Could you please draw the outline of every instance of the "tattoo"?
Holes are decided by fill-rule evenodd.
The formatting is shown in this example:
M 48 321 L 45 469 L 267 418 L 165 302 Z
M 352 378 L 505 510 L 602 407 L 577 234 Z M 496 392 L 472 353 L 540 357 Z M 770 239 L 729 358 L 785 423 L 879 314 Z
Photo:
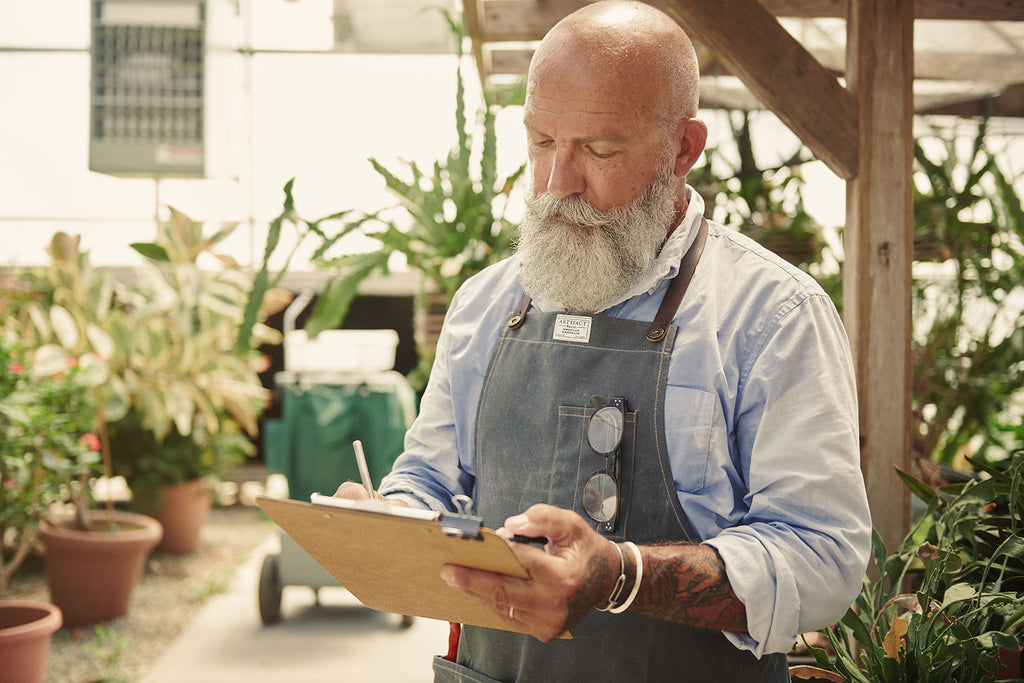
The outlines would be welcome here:
M 605 605 L 610 591 L 609 586 L 613 584 L 618 575 L 619 569 L 617 560 L 614 568 L 604 556 L 595 555 L 590 558 L 584 581 L 569 599 L 567 607 L 568 611 L 565 629 L 567 630 L 576 623 L 595 605 Z
M 634 603 L 633 610 L 682 625 L 704 629 L 746 632 L 746 609 L 729 584 L 724 564 L 715 550 L 709 546 L 668 544 L 642 547 L 644 567 L 641 589 Z

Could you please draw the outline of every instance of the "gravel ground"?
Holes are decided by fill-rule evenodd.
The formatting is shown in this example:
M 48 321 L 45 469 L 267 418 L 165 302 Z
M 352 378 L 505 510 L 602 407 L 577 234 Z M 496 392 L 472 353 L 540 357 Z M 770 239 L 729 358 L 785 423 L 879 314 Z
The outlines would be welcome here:
M 46 683 L 132 683 L 143 679 L 152 665 L 209 598 L 228 587 L 235 571 L 276 527 L 255 507 L 237 505 L 214 508 L 201 536 L 199 546 L 193 554 L 182 556 L 155 554 L 150 556 L 145 574 L 134 589 L 128 615 L 95 627 L 62 628 L 52 637 Z M 19 571 L 4 598 L 49 601 L 41 559 L 34 558 Z

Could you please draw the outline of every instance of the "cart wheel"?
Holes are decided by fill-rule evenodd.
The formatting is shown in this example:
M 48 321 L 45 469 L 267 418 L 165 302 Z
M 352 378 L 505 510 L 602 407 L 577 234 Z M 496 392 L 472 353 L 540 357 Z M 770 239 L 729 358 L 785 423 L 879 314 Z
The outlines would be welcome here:
M 407 615 L 402 615 L 401 620 L 401 628 L 406 629 L 410 628 L 413 624 L 414 620 L 414 617 Z
M 261 620 L 264 625 L 273 624 L 281 620 L 281 609 L 282 587 L 279 577 L 278 560 L 278 555 L 267 555 L 264 559 L 261 569 L 258 588 L 258 603 Z

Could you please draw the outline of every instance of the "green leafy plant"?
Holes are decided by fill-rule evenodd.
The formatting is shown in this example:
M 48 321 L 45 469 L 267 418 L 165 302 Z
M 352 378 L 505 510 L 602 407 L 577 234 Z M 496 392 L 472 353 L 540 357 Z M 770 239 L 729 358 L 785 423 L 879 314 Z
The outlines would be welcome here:
M 958 134 L 922 136 L 914 144 L 914 250 L 912 367 L 913 452 L 925 475 L 936 486 L 948 468 L 970 469 L 963 455 L 999 456 L 1023 446 L 1021 428 L 1024 405 L 1024 233 L 1024 210 L 1016 187 L 1020 182 L 1005 171 L 1005 157 L 993 149 L 985 119 L 970 140 Z M 803 182 L 799 169 L 810 157 L 801 146 L 773 167 L 756 158 L 752 116 L 743 112 L 729 112 L 735 146 L 708 149 L 708 164 L 691 174 L 691 182 L 701 191 L 716 219 L 745 233 L 814 274 L 841 310 L 840 274 L 821 257 L 827 253 L 838 262 L 843 258 L 826 247 L 821 228 L 803 209 Z
M 750 112 L 739 110 L 726 112 L 732 131 L 729 143 L 706 149 L 707 163 L 691 172 L 689 182 L 704 196 L 707 216 L 747 235 L 793 264 L 812 274 L 841 308 L 841 277 L 838 266 L 841 255 L 832 255 L 823 226 L 805 209 L 803 197 L 805 184 L 801 166 L 815 159 L 806 148 L 794 137 L 792 153 L 780 158 L 774 163 L 766 163 L 755 154 L 754 120 Z
M 1014 182 L 1001 167 L 999 155 L 991 151 L 984 120 L 970 145 L 954 136 L 918 140 L 915 146 L 914 228 L 915 256 L 913 364 L 914 453 L 947 466 L 963 466 L 962 453 L 1006 452 L 1006 437 L 1020 424 L 1024 395 L 1024 268 L 1024 210 Z
M 751 113 L 744 111 L 729 111 L 728 115 L 733 134 L 734 149 L 711 148 L 707 149 L 708 163 L 691 174 L 690 180 L 707 194 L 707 209 L 726 225 L 732 226 L 772 249 L 795 264 L 806 268 L 821 261 L 825 243 L 822 237 L 822 226 L 804 209 L 803 196 L 804 180 L 800 172 L 801 166 L 814 159 L 803 145 L 794 140 L 796 151 L 773 166 L 766 166 L 755 157 Z
M 1021 646 L 1020 630 L 1024 622 L 1024 537 L 1020 536 L 1024 522 L 1024 452 L 1019 452 L 1000 467 L 978 461 L 973 464 L 988 476 L 935 491 L 907 474 L 900 473 L 907 485 L 928 504 L 928 509 L 891 556 L 877 533 L 873 539 L 873 556 L 878 578 L 867 583 L 838 628 L 825 631 L 834 654 L 819 648 L 810 648 L 819 667 L 842 674 L 848 680 L 866 683 L 896 681 L 978 681 L 993 678 L 1001 672 L 1000 655 L 1002 650 L 1018 651 Z M 907 585 L 916 585 L 914 592 L 905 591 Z
M 50 266 L 22 274 L 21 283 L 36 295 L 16 312 L 33 344 L 55 343 L 71 355 L 90 352 L 104 358 L 111 372 L 97 399 L 98 432 L 104 444 L 107 474 L 124 474 L 138 501 L 159 501 L 158 484 L 175 483 L 199 476 L 219 476 L 256 450 L 247 437 L 258 434 L 258 418 L 269 396 L 257 373 L 264 363 L 257 344 L 280 342 L 280 335 L 258 321 L 251 326 L 248 347 L 239 353 L 235 342 L 252 285 L 251 276 L 231 259 L 217 254 L 216 247 L 232 233 L 233 225 L 205 235 L 202 224 L 171 208 L 169 220 L 160 225 L 155 241 L 131 245 L 146 258 L 146 264 L 122 281 L 93 268 L 78 239 L 59 232 L 50 243 Z M 282 307 L 288 298 L 273 290 L 262 293 L 259 302 L 274 300 Z
M 27 557 L 34 544 L 38 521 L 53 504 L 69 501 L 73 484 L 77 478 L 97 471 L 100 460 L 100 444 L 95 432 L 95 395 L 108 377 L 107 366 L 94 355 L 69 356 L 58 346 L 51 344 L 31 349 L 23 344 L 17 322 L 0 311 L 0 595 L 4 592 L 8 580 Z
M 495 109 L 501 104 L 482 107 L 481 116 L 482 139 L 477 163 L 473 129 L 466 117 L 465 88 L 461 67 L 465 27 L 444 13 L 454 35 L 458 59 L 455 116 L 457 143 L 443 160 L 437 160 L 429 170 L 412 161 L 405 162 L 405 171 L 392 171 L 374 157 L 368 161 L 384 181 L 399 205 L 370 213 L 342 211 L 314 220 L 299 217 L 292 194 L 294 178 L 284 186 L 285 199 L 282 212 L 272 223 L 238 345 L 246 343 L 244 330 L 254 318 L 263 291 L 277 283 L 285 271 L 271 278 L 268 261 L 280 243 L 281 231 L 291 225 L 296 231 L 295 249 L 308 238 L 319 241 L 312 259 L 328 276 L 328 281 L 305 328 L 311 337 L 341 324 L 361 284 L 370 274 L 391 272 L 394 255 L 402 255 L 409 268 L 423 275 L 416 308 L 421 312 L 426 308 L 428 295 L 439 293 L 444 311 L 458 287 L 470 276 L 509 255 L 516 228 L 503 215 L 513 185 L 525 170 L 525 164 L 499 182 L 496 169 Z M 335 253 L 342 239 L 356 232 L 375 239 L 379 247 L 363 253 Z M 433 349 L 430 343 L 420 339 L 421 366 L 417 371 L 421 384 L 432 361 Z

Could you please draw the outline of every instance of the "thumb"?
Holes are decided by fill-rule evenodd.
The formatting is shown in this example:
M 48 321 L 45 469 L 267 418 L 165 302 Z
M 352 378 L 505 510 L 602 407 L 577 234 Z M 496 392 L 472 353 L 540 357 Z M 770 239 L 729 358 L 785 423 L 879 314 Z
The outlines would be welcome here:
M 518 534 L 526 536 L 546 536 L 549 540 L 558 543 L 567 541 L 576 535 L 575 527 L 579 517 L 576 513 L 547 504 L 535 504 L 522 513 L 508 518 L 504 524 L 504 528 L 513 534 Z

